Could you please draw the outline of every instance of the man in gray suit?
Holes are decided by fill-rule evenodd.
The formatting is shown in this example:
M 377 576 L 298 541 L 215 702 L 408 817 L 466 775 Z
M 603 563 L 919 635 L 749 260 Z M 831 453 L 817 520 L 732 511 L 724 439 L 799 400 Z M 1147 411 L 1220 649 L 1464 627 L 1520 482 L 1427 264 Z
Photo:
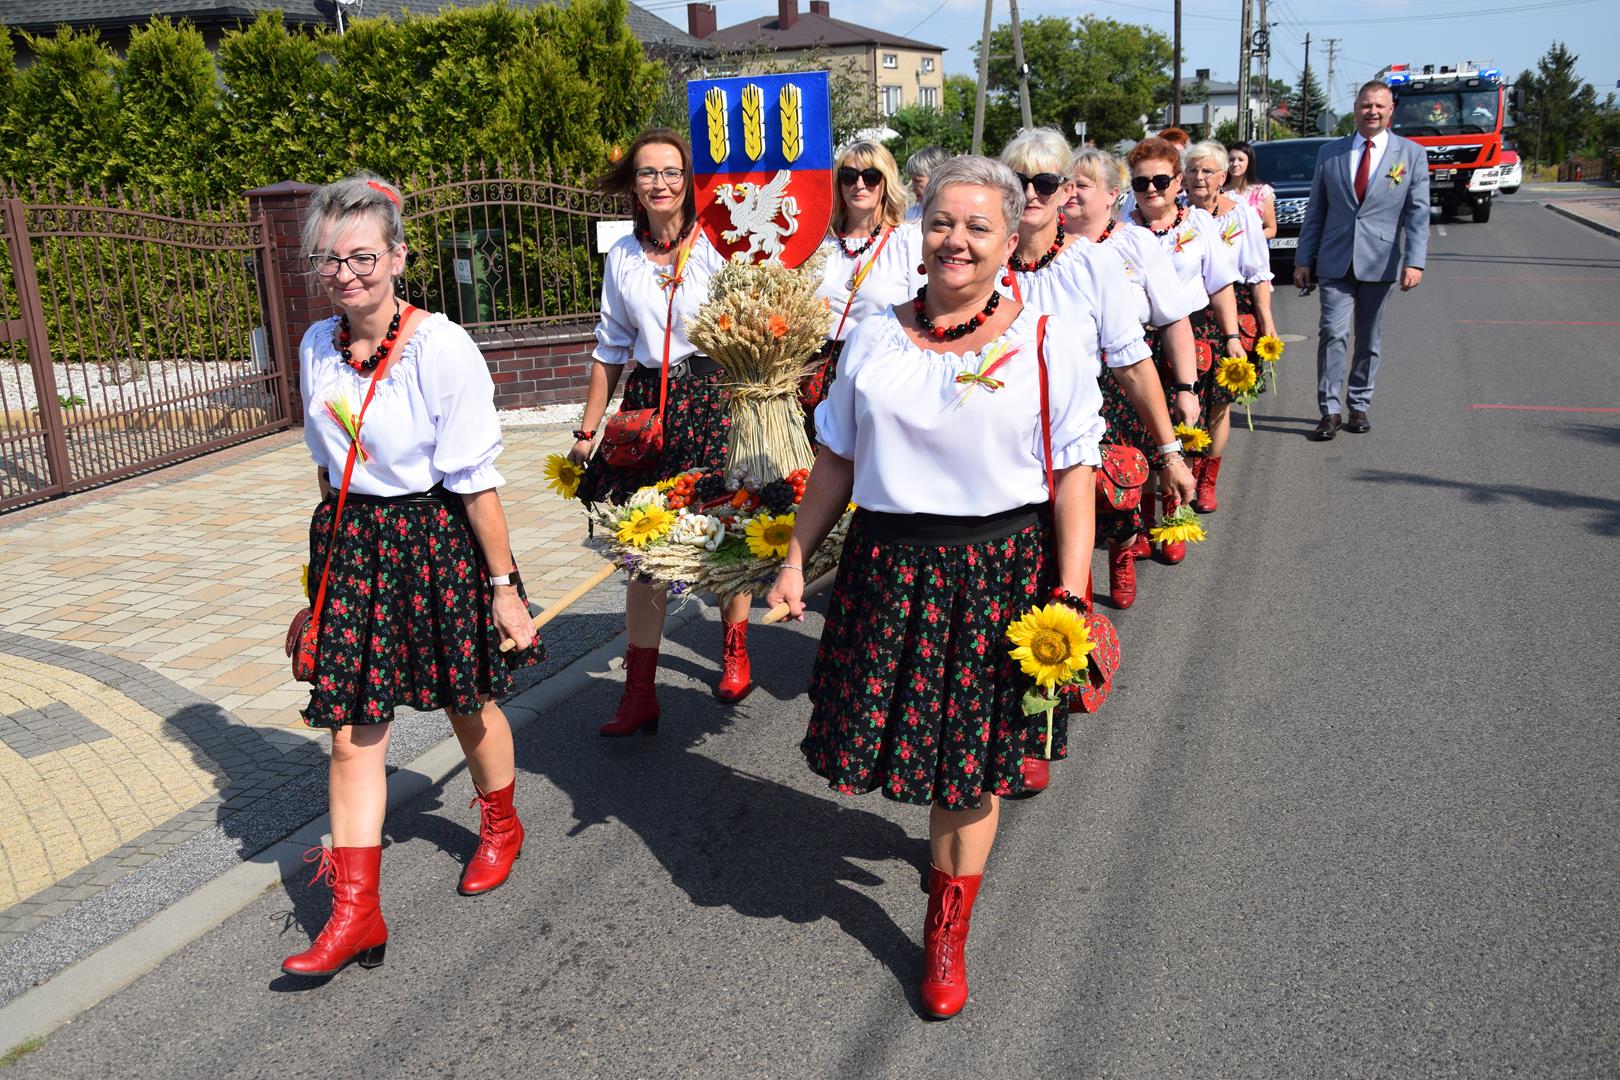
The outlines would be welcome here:
M 1310 198 L 1296 251 L 1294 284 L 1304 290 L 1318 277 L 1322 289 L 1318 355 L 1318 397 L 1322 420 L 1311 436 L 1320 442 L 1334 438 L 1340 428 L 1358 434 L 1371 430 L 1368 416 L 1380 354 L 1383 306 L 1398 275 L 1402 292 L 1417 287 L 1422 277 L 1429 228 L 1429 174 L 1425 148 L 1388 130 L 1394 103 L 1390 87 L 1379 80 L 1361 86 L 1355 102 L 1356 133 L 1325 145 L 1318 156 Z M 1355 329 L 1355 349 L 1346 387 L 1346 360 L 1352 321 Z M 1404 266 L 1397 238 L 1405 233 Z M 1340 419 L 1341 399 L 1348 405 L 1348 418 Z

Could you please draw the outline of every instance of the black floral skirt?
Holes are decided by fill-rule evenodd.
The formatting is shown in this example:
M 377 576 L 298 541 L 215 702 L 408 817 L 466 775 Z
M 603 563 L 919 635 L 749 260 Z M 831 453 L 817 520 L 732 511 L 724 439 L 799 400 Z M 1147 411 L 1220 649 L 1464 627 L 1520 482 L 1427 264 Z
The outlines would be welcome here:
M 954 809 L 978 808 L 985 794 L 1010 795 L 1025 791 L 1021 768 L 1025 756 L 1046 754 L 1046 716 L 1024 716 L 1022 697 L 1032 684 L 1011 657 L 1006 627 L 1045 598 L 1055 576 L 1054 533 L 1045 507 L 1012 520 L 1006 535 L 957 543 L 916 543 L 891 540 L 893 522 L 923 515 L 879 515 L 857 510 L 845 544 L 809 688 L 813 711 L 801 747 L 810 768 L 841 793 L 855 794 L 878 790 L 895 801 Z M 1051 757 L 1067 756 L 1067 716 L 1061 706 L 1053 716 Z
M 677 474 L 694 470 L 724 471 L 730 425 L 729 396 L 721 385 L 722 373 L 716 371 L 670 379 L 667 405 L 663 416 L 664 446 L 661 456 L 647 469 L 621 469 L 606 464 L 599 452 L 590 459 L 576 496 L 585 503 L 608 501 L 620 505 L 638 489 Z M 622 412 L 659 407 L 661 369 L 637 364 L 628 377 L 620 408 Z
M 1121 443 L 1138 448 L 1152 464 L 1156 459 L 1157 442 L 1109 369 L 1105 367 L 1099 379 L 1103 400 L 1102 414 L 1107 424 L 1106 443 Z M 1098 512 L 1096 520 L 1096 535 L 1099 542 L 1120 543 L 1134 536 L 1140 529 L 1140 513 L 1136 510 Z M 1149 327 L 1143 332 L 1152 352 L 1153 360 L 1164 379 L 1168 367 L 1162 360 L 1162 334 L 1158 328 Z M 1167 400 L 1173 408 L 1173 395 L 1167 395 Z
M 501 634 L 492 621 L 492 587 L 459 495 L 446 493 L 395 500 L 369 499 L 350 494 L 345 504 L 319 628 L 315 679 L 303 717 L 308 726 L 326 728 L 391 721 L 397 706 L 471 714 L 477 712 L 483 699 L 511 693 L 514 670 L 543 661 L 546 652 L 538 637 L 529 650 L 500 653 Z M 336 498 L 321 501 L 310 524 L 310 588 L 313 596 L 325 558 Z

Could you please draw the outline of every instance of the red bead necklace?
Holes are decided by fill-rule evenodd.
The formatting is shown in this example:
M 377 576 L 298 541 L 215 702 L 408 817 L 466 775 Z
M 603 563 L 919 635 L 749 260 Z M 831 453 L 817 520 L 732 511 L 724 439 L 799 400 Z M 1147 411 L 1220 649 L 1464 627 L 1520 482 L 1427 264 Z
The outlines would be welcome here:
M 1053 261 L 1061 251 L 1065 244 L 1064 215 L 1058 214 L 1055 240 L 1046 253 L 1033 263 L 1026 263 L 1015 254 L 1008 258 L 1008 273 L 1002 277 L 1002 285 L 1010 287 L 1013 282 L 1012 273 L 1032 273 L 1043 269 Z
M 881 233 L 881 227 L 874 228 L 867 240 L 858 248 L 851 250 L 844 237 L 834 235 L 843 253 L 847 258 L 854 259 L 862 255 L 871 248 Z
M 693 227 L 693 222 L 688 220 L 675 238 L 669 241 L 660 240 L 652 236 L 649 224 L 641 223 L 636 226 L 635 234 L 639 241 L 659 252 L 669 252 L 682 242 Z
M 993 289 L 983 309 L 962 323 L 947 327 L 938 327 L 925 311 L 927 285 L 923 285 L 918 291 L 912 305 L 918 325 L 925 332 L 937 340 L 956 340 L 966 335 L 979 327 L 996 311 L 1002 295 Z
M 337 343 L 341 358 L 356 371 L 365 374 L 376 370 L 387 358 L 397 338 L 402 316 L 399 299 L 395 296 L 395 311 L 386 331 L 375 351 L 366 360 L 356 363 L 352 357 L 352 336 L 351 327 L 347 313 L 341 315 Z

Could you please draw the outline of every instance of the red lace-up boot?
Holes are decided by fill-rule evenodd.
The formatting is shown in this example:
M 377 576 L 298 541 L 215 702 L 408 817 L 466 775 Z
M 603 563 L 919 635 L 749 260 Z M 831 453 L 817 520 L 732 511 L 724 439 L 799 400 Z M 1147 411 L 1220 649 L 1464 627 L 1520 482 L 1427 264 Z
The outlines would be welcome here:
M 1137 559 L 1149 558 L 1153 555 L 1149 532 L 1157 524 L 1153 497 L 1144 497 L 1141 502 L 1139 512 L 1141 527 L 1130 548 L 1132 556 Z
M 331 976 L 355 960 L 365 969 L 383 965 L 388 932 L 378 904 L 381 849 L 379 845 L 365 848 L 311 848 L 305 855 L 305 862 L 319 862 L 311 886 L 325 878 L 333 889 L 333 907 L 326 925 L 308 950 L 285 959 L 281 968 L 285 973 L 304 976 Z
M 656 648 L 644 648 L 629 644 L 627 648 L 625 660 L 626 681 L 622 695 L 613 718 L 599 728 L 599 735 L 606 737 L 623 737 L 642 731 L 649 736 L 656 733 L 659 717 L 659 707 L 656 694 L 656 675 L 659 652 Z
M 469 803 L 469 807 L 477 805 L 481 810 L 480 843 L 464 870 L 457 891 L 466 897 L 494 890 L 508 879 L 513 863 L 521 856 L 525 833 L 513 805 L 515 780 L 502 789 L 486 794 L 481 792 Z
M 1111 542 L 1108 547 L 1108 558 L 1110 585 L 1110 599 L 1116 608 L 1126 609 L 1132 606 L 1136 597 L 1137 587 L 1133 547 Z
M 921 1002 L 925 1012 L 937 1019 L 947 1019 L 959 1013 L 967 1001 L 968 991 L 964 952 L 970 924 L 971 911 L 981 885 L 983 875 L 953 877 L 935 867 L 930 867 L 929 898 L 924 938 L 924 968 L 920 991 Z
M 1217 456 L 1200 459 L 1199 468 L 1196 474 L 1197 486 L 1194 502 L 1195 508 L 1199 513 L 1214 513 L 1218 508 L 1216 485 L 1222 459 Z
M 1026 793 L 1032 794 L 1044 791 L 1050 784 L 1050 760 L 1032 755 L 1026 755 L 1023 760 L 1021 770 Z
M 1161 547 L 1161 552 L 1164 562 L 1173 565 L 1181 563 L 1185 556 L 1185 542 L 1181 541 L 1163 543 Z M 1170 517 L 1178 507 L 1178 502 L 1175 496 L 1169 491 L 1162 491 L 1161 495 L 1163 503 L 1163 513 L 1166 518 Z
M 722 677 L 715 690 L 715 696 L 721 701 L 727 703 L 738 703 L 749 694 L 753 688 L 750 663 L 747 651 L 747 637 L 748 623 L 746 619 L 735 623 L 723 623 Z

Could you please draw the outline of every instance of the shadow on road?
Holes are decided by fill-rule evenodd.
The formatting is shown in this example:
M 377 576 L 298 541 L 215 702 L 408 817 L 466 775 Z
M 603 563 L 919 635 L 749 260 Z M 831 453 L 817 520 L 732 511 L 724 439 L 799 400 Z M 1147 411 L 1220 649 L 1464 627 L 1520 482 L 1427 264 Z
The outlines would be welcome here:
M 1399 484 L 1452 490 L 1463 493 L 1471 502 L 1483 505 L 1514 499 L 1548 510 L 1585 510 L 1594 512 L 1597 516 L 1587 525 L 1590 531 L 1602 536 L 1620 536 L 1620 500 L 1604 498 L 1555 489 L 1508 484 L 1483 484 L 1449 480 L 1421 474 L 1380 470 L 1363 470 L 1353 478 L 1364 482 Z
M 1469 253 L 1431 253 L 1428 258 L 1429 264 L 1444 263 L 1474 263 L 1496 265 L 1508 264 L 1515 265 L 1605 269 L 1620 270 L 1620 259 L 1596 258 L 1572 258 L 1511 255 L 1493 252 L 1475 254 Z
M 1294 435 L 1308 439 L 1320 420 L 1319 417 L 1304 418 L 1289 416 L 1262 414 L 1254 414 L 1253 419 L 1253 431 L 1258 432 L 1265 432 Z M 1233 422 L 1234 426 L 1244 423 L 1244 417 L 1234 415 Z
M 1620 449 L 1620 425 L 1606 425 L 1589 423 L 1563 424 L 1564 431 L 1584 444 L 1603 443 Z

